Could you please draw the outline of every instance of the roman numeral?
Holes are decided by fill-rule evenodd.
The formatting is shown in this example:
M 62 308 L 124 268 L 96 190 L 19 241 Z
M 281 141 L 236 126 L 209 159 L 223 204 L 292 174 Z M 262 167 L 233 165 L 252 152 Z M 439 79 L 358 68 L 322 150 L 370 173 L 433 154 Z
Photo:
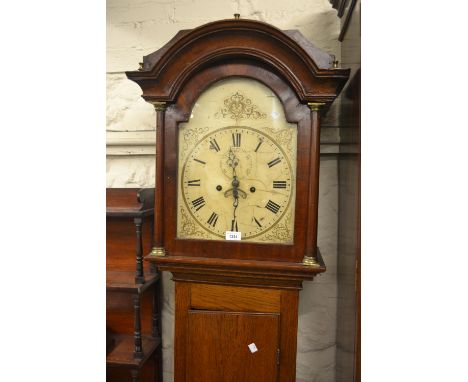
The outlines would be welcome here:
M 214 138 L 210 140 L 210 144 L 209 149 L 211 150 L 215 150 L 217 152 L 221 151 L 220 150 L 220 148 L 216 140 L 216 138 L 215 140 Z
M 191 180 L 187 182 L 188 184 L 188 186 L 200 186 L 200 179 L 196 179 L 198 180 Z
M 207 221 L 208 224 L 214 227 L 215 227 L 216 224 L 218 219 L 219 215 L 214 212 L 213 212 L 210 217 Z
M 263 142 L 263 138 L 261 138 L 260 137 L 259 142 L 257 146 L 254 151 L 257 152 L 260 147 L 261 146 Z
M 236 231 L 236 232 L 238 231 L 238 227 L 237 220 L 232 220 L 231 229 L 231 231 Z
M 277 214 L 280 208 L 280 205 L 279 205 L 274 202 L 270 200 L 269 200 L 265 208 L 274 213 Z
M 253 218 L 256 224 L 260 227 L 262 227 L 261 223 L 254 217 Z
M 236 147 L 240 147 L 241 143 L 241 134 L 239 133 L 232 133 L 233 146 Z
M 205 204 L 205 201 L 203 197 L 200 197 L 192 201 L 193 206 L 195 207 L 196 211 L 200 210 Z
M 269 162 L 268 161 L 268 165 L 270 168 L 277 164 L 281 162 L 281 160 L 279 157 L 275 159 Z
M 286 187 L 286 181 L 273 181 L 273 188 L 278 189 L 285 189 Z
M 206 164 L 206 162 L 198 159 L 194 158 L 194 161 L 198 162 L 204 165 Z

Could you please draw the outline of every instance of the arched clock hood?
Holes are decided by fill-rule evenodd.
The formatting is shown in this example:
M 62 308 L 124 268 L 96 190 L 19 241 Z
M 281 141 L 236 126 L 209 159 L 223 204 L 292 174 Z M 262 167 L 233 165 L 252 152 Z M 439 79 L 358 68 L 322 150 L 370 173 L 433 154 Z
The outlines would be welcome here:
M 201 69 L 209 66 L 224 65 L 234 61 L 242 61 L 264 67 L 281 77 L 292 87 L 301 103 L 324 103 L 325 110 L 338 95 L 349 77 L 349 69 L 333 69 L 333 56 L 318 49 L 297 30 L 283 31 L 267 23 L 251 20 L 237 18 L 212 22 L 190 30 L 182 30 L 162 48 L 144 57 L 140 70 L 127 72 L 127 77 L 138 84 L 143 91 L 142 97 L 148 101 L 173 103 L 188 79 Z
M 260 274 L 264 277 L 285 277 L 296 283 L 303 279 L 312 279 L 317 273 L 324 272 L 326 268 L 317 245 L 318 191 L 320 151 L 320 116 L 336 98 L 344 86 L 351 70 L 335 68 L 333 56 L 318 49 L 297 30 L 283 31 L 267 23 L 237 17 L 209 23 L 190 30 L 182 30 L 160 49 L 144 57 L 139 70 L 126 72 L 127 77 L 138 84 L 143 92 L 142 97 L 156 108 L 156 165 L 155 214 L 153 240 L 153 249 L 147 260 L 156 262 L 159 269 L 172 270 L 182 266 L 186 272 L 193 271 L 218 274 L 221 268 L 225 272 L 236 274 L 241 271 L 245 279 L 257 278 Z M 235 77 L 245 77 L 261 82 L 276 94 L 284 110 L 284 114 L 288 123 L 295 123 L 297 127 L 297 174 L 295 186 L 294 239 L 291 245 L 269 243 L 261 244 L 257 243 L 186 239 L 177 235 L 177 202 L 179 174 L 178 167 L 178 142 L 179 124 L 189 121 L 192 108 L 198 97 L 217 81 Z

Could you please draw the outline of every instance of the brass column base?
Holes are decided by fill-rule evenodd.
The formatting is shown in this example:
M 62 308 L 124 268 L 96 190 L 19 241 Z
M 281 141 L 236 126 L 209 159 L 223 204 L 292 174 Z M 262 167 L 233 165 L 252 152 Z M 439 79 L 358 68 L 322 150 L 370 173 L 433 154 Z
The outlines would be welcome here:
M 314 257 L 310 256 L 304 256 L 303 262 L 301 263 L 306 266 L 317 267 L 321 266 L 319 264 Z
M 150 256 L 163 257 L 165 256 L 165 249 L 161 247 L 153 247 L 151 252 L 150 255 Z

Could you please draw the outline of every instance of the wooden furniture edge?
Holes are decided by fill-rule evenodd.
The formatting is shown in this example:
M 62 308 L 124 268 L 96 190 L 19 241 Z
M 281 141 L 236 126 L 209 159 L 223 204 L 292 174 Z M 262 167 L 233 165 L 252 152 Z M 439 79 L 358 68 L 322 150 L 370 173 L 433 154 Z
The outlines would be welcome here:
M 141 210 L 137 210 L 122 208 L 114 208 L 110 207 L 112 208 L 106 208 L 106 217 L 143 217 L 152 216 L 155 210 L 151 209 Z
M 106 271 L 106 291 L 118 291 L 123 292 L 138 293 L 140 294 L 150 287 L 159 280 L 159 274 L 155 273 L 145 272 L 145 282 L 140 284 L 134 282 L 134 276 L 136 272 L 130 271 Z M 113 280 L 112 276 L 117 274 L 124 274 L 128 275 L 129 280 L 133 281 L 133 282 L 120 282 L 116 280 Z
M 129 205 L 117 206 L 109 205 L 110 200 L 119 196 L 119 194 L 123 194 L 128 190 L 129 195 L 135 191 L 135 189 L 129 188 L 130 189 L 122 188 L 106 188 L 106 217 L 145 217 L 153 215 L 154 211 L 154 188 L 141 188 L 136 191 L 136 199 L 138 203 Z
M 318 274 L 326 271 L 326 267 L 319 250 L 317 256 L 318 266 L 309 266 L 299 263 L 270 261 L 238 260 L 214 258 L 194 257 L 189 257 L 178 255 L 168 255 L 163 257 L 159 257 L 150 255 L 146 256 L 145 260 L 155 263 L 160 270 L 165 271 L 170 271 L 173 275 L 173 280 L 177 281 L 220 284 L 226 284 L 233 283 L 240 286 L 251 286 L 287 289 L 302 289 L 302 280 L 311 280 Z
M 113 353 L 118 351 L 121 346 L 126 346 L 128 342 L 133 345 L 134 338 L 132 334 L 120 334 L 120 333 L 113 336 L 116 341 L 114 348 L 110 351 L 106 358 L 106 365 L 110 367 L 118 367 L 141 368 L 146 362 L 162 344 L 162 341 L 160 337 L 155 338 L 144 334 L 143 338 L 145 345 L 149 345 L 148 350 L 144 350 L 144 357 L 141 359 L 133 359 L 133 346 L 128 347 L 132 350 L 128 354 L 128 358 L 119 360 L 117 359 L 113 359 Z

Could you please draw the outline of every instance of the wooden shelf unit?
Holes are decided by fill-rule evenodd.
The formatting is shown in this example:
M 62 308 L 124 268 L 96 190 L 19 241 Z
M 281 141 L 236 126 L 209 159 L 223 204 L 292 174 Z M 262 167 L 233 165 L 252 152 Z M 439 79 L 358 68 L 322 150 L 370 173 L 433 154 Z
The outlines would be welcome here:
M 128 308 L 124 313 L 116 313 L 119 318 L 113 318 L 112 322 L 124 320 L 123 326 L 132 320 L 129 316 L 133 316 L 133 328 L 127 328 L 125 332 L 113 330 L 108 330 L 109 342 L 114 345 L 107 351 L 106 364 L 108 368 L 114 368 L 113 373 L 109 373 L 108 380 L 113 381 L 129 380 L 130 374 L 132 382 L 162 381 L 161 331 L 159 291 L 160 287 L 160 278 L 155 266 L 145 271 L 143 263 L 144 244 L 151 241 L 151 231 L 142 227 L 152 223 L 154 196 L 154 189 L 143 189 L 138 191 L 134 189 L 107 189 L 107 258 L 106 287 L 108 302 L 108 309 L 112 310 L 114 296 L 118 299 L 119 294 L 130 295 L 133 306 L 133 315 Z M 144 333 L 142 329 L 142 315 L 146 312 L 140 308 L 145 293 L 151 293 L 151 312 L 147 312 L 151 323 L 150 333 Z M 148 373 L 142 373 L 143 368 L 149 359 L 154 361 L 154 371 L 148 379 Z M 133 246 L 130 241 L 134 242 Z

